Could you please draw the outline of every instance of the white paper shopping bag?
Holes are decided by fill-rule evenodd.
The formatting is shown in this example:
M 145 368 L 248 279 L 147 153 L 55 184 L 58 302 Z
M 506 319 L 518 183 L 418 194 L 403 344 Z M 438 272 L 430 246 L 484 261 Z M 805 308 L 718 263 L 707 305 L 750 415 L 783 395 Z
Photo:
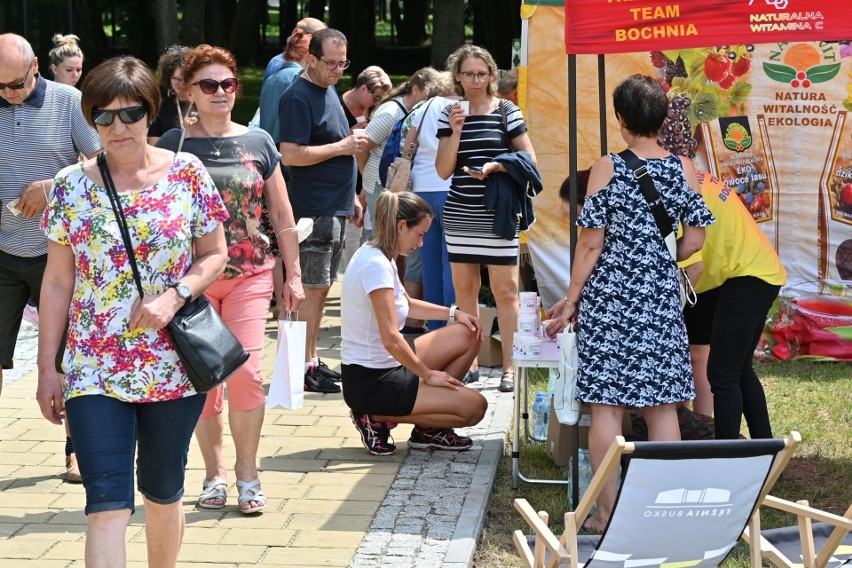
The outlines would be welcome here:
M 293 410 L 301 408 L 304 403 L 304 357 L 306 342 L 306 322 L 300 321 L 291 321 L 289 312 L 286 319 L 279 320 L 277 355 L 265 408 L 270 409 L 280 406 L 284 408 Z

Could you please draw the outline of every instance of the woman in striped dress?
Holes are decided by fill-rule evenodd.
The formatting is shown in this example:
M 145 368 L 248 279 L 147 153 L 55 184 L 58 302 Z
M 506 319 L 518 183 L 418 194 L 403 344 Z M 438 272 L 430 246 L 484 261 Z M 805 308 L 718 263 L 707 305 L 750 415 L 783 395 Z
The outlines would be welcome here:
M 478 314 L 478 295 L 481 284 L 480 265 L 487 265 L 492 293 L 495 299 L 502 339 L 503 367 L 500 389 L 505 392 L 513 390 L 512 339 L 517 324 L 518 304 L 518 231 L 510 241 L 502 238 L 493 231 L 495 211 L 485 209 L 484 202 L 487 175 L 507 171 L 494 158 L 513 149 L 528 152 L 536 160 L 521 111 L 513 103 L 495 97 L 497 68 L 492 56 L 483 48 L 466 44 L 451 56 L 449 67 L 452 72 L 456 91 L 470 105 L 467 113 L 459 103 L 445 107 L 438 125 L 439 146 L 436 161 L 436 170 L 443 179 L 453 178 L 444 210 L 444 228 L 458 306 L 467 313 Z

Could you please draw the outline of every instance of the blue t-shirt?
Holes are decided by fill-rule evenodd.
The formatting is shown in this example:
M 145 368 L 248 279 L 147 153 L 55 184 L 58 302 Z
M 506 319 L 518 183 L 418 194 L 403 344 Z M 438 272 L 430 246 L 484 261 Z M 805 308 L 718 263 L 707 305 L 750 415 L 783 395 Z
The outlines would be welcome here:
M 283 57 L 283 53 L 279 53 L 272 57 L 266 67 L 262 81 L 264 82 L 270 77 L 276 73 L 284 67 L 285 61 Z
M 288 61 L 283 63 L 279 70 L 263 81 L 260 98 L 260 127 L 268 133 L 276 144 L 280 143 L 279 132 L 279 104 L 282 94 L 294 83 L 302 69 L 297 63 Z
M 280 141 L 303 145 L 320 146 L 337 142 L 349 136 L 349 126 L 334 87 L 322 88 L 303 78 L 296 80 L 281 98 L 279 106 Z M 354 156 L 347 155 L 334 157 L 310 166 L 290 166 L 291 179 L 288 183 L 288 192 L 296 218 L 312 216 L 345 216 L 354 213 L 354 199 L 357 169 Z

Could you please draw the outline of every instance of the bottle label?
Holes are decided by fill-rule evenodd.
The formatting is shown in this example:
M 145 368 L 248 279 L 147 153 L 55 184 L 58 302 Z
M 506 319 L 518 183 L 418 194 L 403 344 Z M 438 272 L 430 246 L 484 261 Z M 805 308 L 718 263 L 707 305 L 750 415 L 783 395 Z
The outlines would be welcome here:
M 852 225 L 852 137 L 847 124 L 847 113 L 841 110 L 838 114 L 825 160 L 825 166 L 820 181 L 818 221 L 818 259 L 817 274 L 820 279 L 852 279 L 852 235 L 849 230 Z

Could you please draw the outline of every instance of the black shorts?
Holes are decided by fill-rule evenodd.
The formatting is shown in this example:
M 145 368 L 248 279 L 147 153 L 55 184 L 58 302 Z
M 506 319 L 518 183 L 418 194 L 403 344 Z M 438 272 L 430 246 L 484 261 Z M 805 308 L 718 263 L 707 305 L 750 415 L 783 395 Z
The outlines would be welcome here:
M 0 251 L 0 368 L 9 369 L 13 368 L 13 357 L 24 310 L 28 300 L 32 298 L 37 308 L 39 304 L 42 280 L 47 260 L 47 254 L 35 257 L 19 257 Z
M 369 368 L 354 364 L 342 365 L 342 384 L 344 401 L 356 415 L 371 414 L 382 416 L 408 416 L 413 411 L 419 386 L 419 377 L 403 366 L 379 369 Z
M 684 310 L 684 318 L 690 345 L 709 345 L 711 341 L 711 337 L 713 328 L 713 322 L 719 295 L 720 288 L 718 287 L 699 294 L 698 293 L 696 303 L 693 307 L 687 306 Z

